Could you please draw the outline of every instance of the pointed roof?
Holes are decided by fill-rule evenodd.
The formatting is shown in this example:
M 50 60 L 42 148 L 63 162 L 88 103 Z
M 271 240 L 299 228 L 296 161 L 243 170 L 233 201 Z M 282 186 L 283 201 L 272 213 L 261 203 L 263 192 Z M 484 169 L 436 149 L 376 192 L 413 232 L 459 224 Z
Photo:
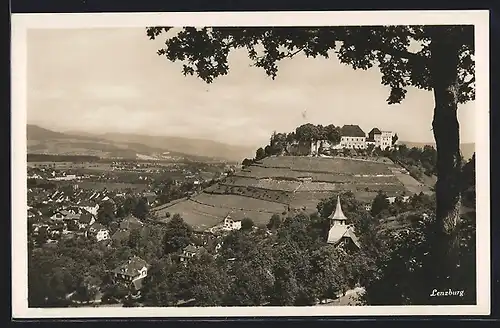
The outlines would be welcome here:
M 337 202 L 337 203 L 335 211 L 330 215 L 329 219 L 334 220 L 347 220 L 342 210 L 340 201 L 340 197 L 338 195 Z

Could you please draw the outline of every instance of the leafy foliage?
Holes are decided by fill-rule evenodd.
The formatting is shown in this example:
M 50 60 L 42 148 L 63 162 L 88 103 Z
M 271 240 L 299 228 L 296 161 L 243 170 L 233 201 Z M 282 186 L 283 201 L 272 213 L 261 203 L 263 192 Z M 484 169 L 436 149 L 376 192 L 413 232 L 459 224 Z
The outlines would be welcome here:
M 241 230 L 246 231 L 252 230 L 254 226 L 254 221 L 249 218 L 244 218 L 241 223 Z
M 114 204 L 108 201 L 102 203 L 99 207 L 97 214 L 97 221 L 106 226 L 109 226 L 116 219 L 115 214 L 115 208 Z
M 340 61 L 357 69 L 379 68 L 382 76 L 381 83 L 390 88 L 388 103 L 398 103 L 404 99 L 409 85 L 429 91 L 432 87 L 430 72 L 431 43 L 444 35 L 460 45 L 458 55 L 460 59 L 458 70 L 459 86 L 459 101 L 464 102 L 474 98 L 474 59 L 473 26 L 360 26 L 311 28 L 313 27 L 257 27 L 245 28 L 223 27 L 201 28 L 185 27 L 176 33 L 167 27 L 149 27 L 146 32 L 149 38 L 154 39 L 164 32 L 169 31 L 164 48 L 158 50 L 158 54 L 170 60 L 183 62 L 183 74 L 197 76 L 209 84 L 216 78 L 229 73 L 228 56 L 232 49 L 246 49 L 250 59 L 254 62 L 254 66 L 263 68 L 266 74 L 274 79 L 278 72 L 278 62 L 282 60 L 292 58 L 300 53 L 313 58 L 320 56 L 328 58 L 335 54 Z M 415 43 L 420 46 L 417 51 L 411 52 Z
M 193 236 L 193 232 L 190 226 L 186 224 L 180 215 L 175 214 L 172 218 L 167 224 L 165 231 L 164 237 L 163 237 L 165 253 L 167 254 L 176 252 L 185 247 L 189 245 L 192 241 Z

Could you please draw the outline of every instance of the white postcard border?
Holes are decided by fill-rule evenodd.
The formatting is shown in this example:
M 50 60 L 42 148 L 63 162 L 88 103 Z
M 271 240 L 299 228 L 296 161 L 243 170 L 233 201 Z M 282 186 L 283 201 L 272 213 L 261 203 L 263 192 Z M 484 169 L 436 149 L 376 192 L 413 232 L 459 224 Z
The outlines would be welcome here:
M 215 12 L 193 13 L 109 13 L 87 14 L 15 14 L 11 16 L 12 114 L 11 127 L 12 188 L 12 318 L 69 318 L 112 317 L 193 317 L 318 316 L 358 316 L 449 315 L 488 315 L 490 311 L 490 236 L 489 121 L 489 13 L 485 10 L 469 11 L 377 11 L 311 12 Z M 78 308 L 50 309 L 28 308 L 27 295 L 27 222 L 26 217 L 27 195 L 26 151 L 27 147 L 26 133 L 27 111 L 27 54 L 26 33 L 28 29 L 96 28 L 166 26 L 288 26 L 369 25 L 423 25 L 428 24 L 443 25 L 475 24 L 476 92 L 476 152 L 477 232 L 477 306 L 374 306 L 352 307 L 347 306 L 295 307 L 208 307 L 186 308 Z

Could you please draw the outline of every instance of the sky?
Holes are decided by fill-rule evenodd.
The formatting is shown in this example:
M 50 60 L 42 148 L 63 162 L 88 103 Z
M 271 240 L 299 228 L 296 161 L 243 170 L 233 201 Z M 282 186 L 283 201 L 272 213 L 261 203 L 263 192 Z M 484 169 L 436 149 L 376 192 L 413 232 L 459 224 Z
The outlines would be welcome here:
M 431 127 L 433 105 L 432 92 L 409 88 L 405 101 L 396 105 L 387 105 L 389 89 L 381 84 L 381 75 L 376 67 L 366 71 L 354 69 L 341 63 L 334 57 L 327 59 L 298 56 L 280 63 L 277 78 L 273 81 L 261 68 L 251 67 L 245 50 L 231 53 L 229 58 L 230 70 L 228 75 L 218 78 L 210 85 L 193 76 L 185 76 L 181 73 L 182 63 L 172 62 L 155 54 L 165 40 L 149 40 L 143 28 L 90 29 L 40 29 L 28 31 L 28 110 L 28 123 L 59 131 L 81 131 L 93 133 L 116 132 L 201 138 L 242 146 L 252 146 L 266 144 L 272 131 L 289 132 L 304 123 L 329 125 L 358 124 L 367 134 L 373 127 L 396 132 L 401 140 L 415 142 L 434 142 Z M 459 106 L 459 119 L 461 126 L 461 142 L 475 142 L 474 102 Z

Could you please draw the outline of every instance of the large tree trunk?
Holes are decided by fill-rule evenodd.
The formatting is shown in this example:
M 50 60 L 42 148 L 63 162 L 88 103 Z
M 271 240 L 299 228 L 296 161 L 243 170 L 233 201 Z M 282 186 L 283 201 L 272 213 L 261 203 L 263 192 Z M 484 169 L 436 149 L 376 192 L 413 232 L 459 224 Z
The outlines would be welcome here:
M 436 27 L 433 36 L 430 47 L 431 53 L 431 61 L 430 70 L 435 101 L 434 116 L 432 124 L 437 150 L 437 175 L 438 179 L 436 185 L 436 216 L 435 235 L 433 239 L 433 277 L 438 285 L 432 288 L 443 289 L 453 288 L 453 274 L 456 270 L 458 259 L 458 237 L 456 229 L 460 217 L 461 197 L 460 179 L 461 173 L 461 160 L 459 134 L 459 123 L 457 117 L 457 106 L 459 51 L 460 45 L 452 35 L 446 31 L 446 27 Z M 439 297 L 432 301 L 439 303 L 445 303 L 452 300 L 446 297 Z

